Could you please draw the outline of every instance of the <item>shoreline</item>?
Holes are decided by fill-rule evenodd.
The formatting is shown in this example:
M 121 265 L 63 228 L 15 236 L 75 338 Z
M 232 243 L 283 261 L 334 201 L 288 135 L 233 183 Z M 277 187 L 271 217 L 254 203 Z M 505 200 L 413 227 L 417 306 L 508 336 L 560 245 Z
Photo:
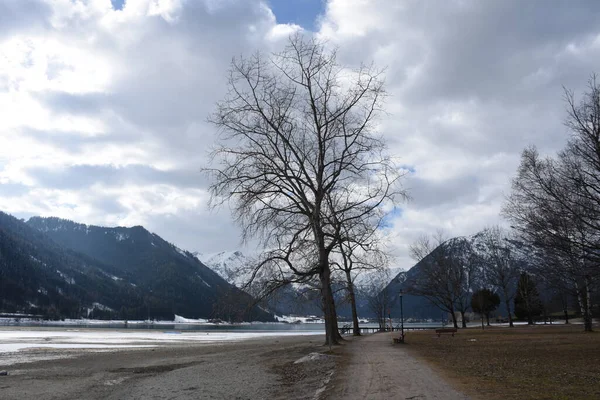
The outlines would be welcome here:
M 68 354 L 68 358 L 37 360 L 16 363 L 0 369 L 8 369 L 8 376 L 0 377 L 0 385 L 3 399 L 37 399 L 41 398 L 66 399 L 176 398 L 180 399 L 217 398 L 255 399 L 260 398 L 313 398 L 317 390 L 322 389 L 324 376 L 330 376 L 335 367 L 335 357 L 329 356 L 296 364 L 294 362 L 312 353 L 323 353 L 327 350 L 320 336 L 282 336 L 255 338 L 234 342 L 204 343 L 180 343 L 151 348 L 124 349 L 99 351 L 82 349 L 54 350 L 35 349 L 29 354 L 50 357 Z
M 49 359 L 70 358 L 76 350 L 93 352 L 108 351 L 119 351 L 139 349 L 151 349 L 184 346 L 201 346 L 214 344 L 235 343 L 253 340 L 276 340 L 287 337 L 311 337 L 323 335 L 319 332 L 305 331 L 195 331 L 177 330 L 141 330 L 69 327 L 0 327 L 0 369 L 19 362 L 34 362 L 42 359 L 46 359 L 48 354 L 52 355 Z

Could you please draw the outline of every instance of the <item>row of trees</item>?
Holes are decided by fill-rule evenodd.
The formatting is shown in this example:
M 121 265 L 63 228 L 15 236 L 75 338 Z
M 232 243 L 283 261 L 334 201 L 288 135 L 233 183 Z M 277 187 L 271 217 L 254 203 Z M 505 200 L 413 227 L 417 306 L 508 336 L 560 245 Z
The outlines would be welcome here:
M 503 210 L 519 238 L 532 248 L 538 260 L 534 265 L 534 273 L 543 278 L 549 286 L 576 297 L 583 315 L 586 332 L 592 330 L 592 300 L 600 281 L 600 89 L 595 76 L 591 76 L 587 91 L 578 103 L 572 91 L 565 90 L 565 98 L 568 108 L 566 123 L 570 136 L 565 148 L 553 157 L 542 157 L 534 146 L 523 151 L 518 172 L 512 183 L 512 191 Z
M 568 115 L 565 124 L 570 134 L 567 144 L 555 157 L 542 157 L 534 146 L 523 150 L 520 164 L 502 212 L 511 224 L 511 232 L 506 232 L 499 228 L 489 228 L 482 233 L 480 243 L 483 249 L 470 249 L 467 242 L 457 243 L 445 242 L 439 234 L 432 238 L 423 237 L 412 246 L 411 253 L 416 260 L 421 262 L 421 274 L 415 277 L 408 285 L 412 293 L 426 297 L 441 309 L 450 313 L 456 322 L 455 313 L 460 312 L 462 316 L 469 305 L 465 300 L 478 288 L 489 288 L 501 295 L 508 313 L 509 323 L 513 326 L 510 304 L 518 294 L 520 300 L 515 302 L 515 307 L 524 307 L 529 319 L 538 305 L 529 303 L 530 296 L 517 290 L 533 290 L 534 286 L 523 280 L 530 276 L 535 276 L 546 289 L 561 300 L 566 319 L 568 318 L 567 303 L 569 297 L 575 298 L 583 316 L 586 331 L 592 331 L 592 318 L 593 300 L 600 282 L 600 89 L 595 76 L 591 77 L 587 92 L 578 103 L 572 91 L 565 90 L 565 98 L 568 108 Z
M 500 294 L 508 311 L 510 326 L 513 326 L 511 311 L 511 304 L 515 296 L 517 283 L 523 265 L 516 253 L 516 246 L 500 227 L 491 227 L 476 235 L 474 243 L 462 238 L 446 240 L 443 233 L 439 232 L 432 237 L 422 236 L 410 248 L 411 255 L 418 263 L 418 273 L 409 278 L 405 284 L 409 293 L 427 298 L 432 303 L 452 317 L 455 327 L 458 327 L 457 314 L 461 314 L 462 326 L 466 327 L 465 315 L 471 307 L 473 293 L 480 289 L 489 289 Z
M 568 324 L 568 292 L 549 285 L 547 279 L 542 275 L 535 275 L 541 268 L 538 263 L 542 258 L 532 256 L 534 249 L 513 238 L 509 237 L 507 232 L 498 227 L 491 227 L 474 236 L 472 241 L 465 238 L 457 238 L 446 241 L 440 232 L 432 238 L 423 236 L 411 246 L 411 253 L 415 259 L 419 260 L 416 270 L 404 283 L 407 293 L 425 297 L 433 304 L 451 316 L 455 327 L 459 327 L 457 315 L 461 314 L 462 326 L 466 327 L 466 312 L 471 310 L 486 318 L 489 325 L 489 316 L 502 302 L 506 310 L 509 326 L 513 326 L 513 315 L 520 319 L 533 323 L 533 318 L 543 314 L 547 315 L 552 307 L 555 312 L 557 298 Z M 545 296 L 540 296 L 539 285 Z
M 544 314 L 546 322 L 548 306 L 543 303 L 534 279 L 527 272 L 522 272 L 517 285 L 514 301 L 514 313 L 517 319 L 522 320 L 527 320 L 528 324 L 534 324 L 534 318 Z M 474 312 L 480 315 L 483 328 L 485 317 L 488 327 L 490 324 L 490 315 L 496 311 L 501 302 L 501 298 L 495 291 L 486 288 L 476 291 L 471 298 L 471 307 Z M 566 314 L 566 321 L 568 324 L 568 314 Z

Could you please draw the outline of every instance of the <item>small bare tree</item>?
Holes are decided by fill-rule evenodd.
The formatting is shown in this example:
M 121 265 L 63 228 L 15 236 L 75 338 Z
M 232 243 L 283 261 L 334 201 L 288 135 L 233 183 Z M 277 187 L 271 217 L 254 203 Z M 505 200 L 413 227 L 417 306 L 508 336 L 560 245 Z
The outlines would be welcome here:
M 393 297 L 388 288 L 390 280 L 389 272 L 386 268 L 375 272 L 371 272 L 366 283 L 362 288 L 366 296 L 369 310 L 375 315 L 380 331 L 385 330 L 387 317 L 393 301 Z
M 509 241 L 509 237 L 507 232 L 498 226 L 494 226 L 485 229 L 482 233 L 483 237 L 482 242 L 485 246 L 485 250 L 480 261 L 483 267 L 486 283 L 502 295 L 507 311 L 510 328 L 514 326 L 511 309 L 511 304 L 516 293 L 516 288 L 520 273 L 519 264 L 513 247 Z
M 418 263 L 418 273 L 414 274 L 406 282 L 408 292 L 415 295 L 424 297 L 441 310 L 449 313 L 453 320 L 454 327 L 458 328 L 456 312 L 460 311 L 463 318 L 463 327 L 466 326 L 464 313 L 469 304 L 469 286 L 473 279 L 469 275 L 469 268 L 466 268 L 465 257 L 471 254 L 471 249 L 466 241 L 458 239 L 444 241 L 444 233 L 440 231 L 432 238 L 425 236 L 420 237 L 410 248 L 410 253 Z
M 211 185 L 212 205 L 230 202 L 236 220 L 243 229 L 243 239 L 259 239 L 264 249 L 261 259 L 252 268 L 251 281 L 258 276 L 264 277 L 263 294 L 270 293 L 280 286 L 295 282 L 306 282 L 315 277 L 319 280 L 326 327 L 326 344 L 337 344 L 340 338 L 331 279 L 331 255 L 340 244 L 349 240 L 341 234 L 341 227 L 347 227 L 351 235 L 358 220 L 363 225 L 377 224 L 379 212 L 387 202 L 395 202 L 400 171 L 384 153 L 385 144 L 374 132 L 376 119 L 380 112 L 385 92 L 381 73 L 370 66 L 363 66 L 356 70 L 350 70 L 338 64 L 335 51 L 328 51 L 316 40 L 305 41 L 301 35 L 290 37 L 288 45 L 281 53 L 265 57 L 261 54 L 234 60 L 231 67 L 228 93 L 210 120 L 221 130 L 220 146 L 213 153 L 215 167 L 209 170 L 215 182 Z
M 384 214 L 380 212 L 380 218 L 378 223 L 365 225 L 358 220 L 358 224 L 341 226 L 339 232 L 344 241 L 340 241 L 339 245 L 334 252 L 335 260 L 334 265 L 343 273 L 352 313 L 353 327 L 353 333 L 356 337 L 360 335 L 356 298 L 356 290 L 354 280 L 358 274 L 365 273 L 372 273 L 372 271 L 380 271 L 388 265 L 389 256 L 383 249 L 382 239 L 380 232 Z

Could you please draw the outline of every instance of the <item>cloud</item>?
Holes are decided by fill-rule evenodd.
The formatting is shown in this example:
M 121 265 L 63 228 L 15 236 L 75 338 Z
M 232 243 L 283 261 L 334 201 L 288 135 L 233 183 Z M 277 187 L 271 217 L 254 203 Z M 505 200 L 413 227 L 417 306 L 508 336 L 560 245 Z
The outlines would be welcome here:
M 0 209 L 21 216 L 36 214 L 61 216 L 83 222 L 105 225 L 142 225 L 186 249 L 210 252 L 232 249 L 239 245 L 239 233 L 226 208 L 214 213 L 207 209 L 206 177 L 199 173 L 215 140 L 215 130 L 206 121 L 216 102 L 225 95 L 227 70 L 232 57 L 277 50 L 291 33 L 311 28 L 279 23 L 265 0 L 127 0 L 120 9 L 107 0 L 57 1 L 7 0 L 0 5 Z M 470 234 L 500 220 L 498 213 L 519 160 L 519 152 L 528 144 L 537 144 L 545 154 L 558 150 L 566 142 L 562 85 L 580 93 L 600 60 L 600 2 L 582 0 L 548 5 L 542 0 L 489 2 L 472 0 L 453 0 L 432 3 L 415 0 L 328 0 L 316 23 L 315 35 L 338 47 L 340 61 L 352 68 L 368 61 L 386 68 L 388 99 L 380 127 L 392 154 L 411 169 L 405 184 L 414 198 L 385 221 L 401 267 L 410 267 L 406 246 L 418 235 L 443 227 L 452 235 Z
M 521 149 L 534 143 L 546 153 L 553 153 L 563 146 L 567 138 L 563 122 L 566 107 L 562 101 L 563 85 L 580 93 L 600 60 L 600 28 L 595 21 L 600 15 L 600 4 L 593 1 L 576 1 L 549 7 L 545 1 L 520 1 L 484 2 L 472 0 L 437 2 L 375 0 L 368 2 L 357 0 L 330 0 L 321 23 L 320 36 L 340 48 L 341 61 L 352 65 L 372 61 L 386 69 L 389 113 L 382 121 L 382 129 L 392 154 L 415 169 L 405 184 L 413 198 L 395 224 L 394 238 L 400 266 L 407 267 L 413 262 L 406 257 L 406 246 L 420 234 L 433 232 L 439 226 L 452 235 L 472 234 L 486 225 L 502 222 L 498 214 L 518 164 Z

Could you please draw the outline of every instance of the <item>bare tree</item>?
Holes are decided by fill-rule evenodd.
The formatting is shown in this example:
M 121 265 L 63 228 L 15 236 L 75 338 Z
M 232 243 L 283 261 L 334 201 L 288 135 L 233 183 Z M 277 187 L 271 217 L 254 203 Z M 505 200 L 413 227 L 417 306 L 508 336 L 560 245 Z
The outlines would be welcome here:
M 481 259 L 471 246 L 466 240 L 458 245 L 458 253 L 454 255 L 462 262 L 462 274 L 458 276 L 461 281 L 457 281 L 458 295 L 456 301 L 456 309 L 460 312 L 461 316 L 462 327 L 466 328 L 467 319 L 466 314 L 471 308 L 471 303 L 472 295 L 480 285 L 482 278 L 482 270 Z
M 409 246 L 409 254 L 415 261 L 419 262 L 432 252 L 436 248 L 448 239 L 448 235 L 442 229 L 438 229 L 432 236 L 426 235 L 420 235 L 416 240 L 416 241 Z
M 345 240 L 340 242 L 338 247 L 334 250 L 336 258 L 334 264 L 343 273 L 352 313 L 353 327 L 353 333 L 356 337 L 360 335 L 356 298 L 356 293 L 354 280 L 358 274 L 365 273 L 369 273 L 374 270 L 380 270 L 386 267 L 388 264 L 389 255 L 383 250 L 382 238 L 380 234 L 380 230 L 384 214 L 380 214 L 379 223 L 364 225 L 360 219 L 358 224 L 341 226 L 339 230 L 341 235 Z
M 459 238 L 445 241 L 443 233 L 439 231 L 432 239 L 426 236 L 421 237 L 410 247 L 410 253 L 418 262 L 419 271 L 406 281 L 407 291 L 412 294 L 425 297 L 433 304 L 443 311 L 448 312 L 452 318 L 454 327 L 458 328 L 456 312 L 460 311 L 463 318 L 463 327 L 466 326 L 464 313 L 467 306 L 462 303 L 470 301 L 469 283 L 472 279 L 469 275 L 469 268 L 466 268 L 465 257 L 472 253 L 467 242 Z
M 362 288 L 366 296 L 369 309 L 375 316 L 381 331 L 385 330 L 386 320 L 393 301 L 393 297 L 388 288 L 388 285 L 390 281 L 389 271 L 386 269 L 382 269 L 371 273 L 366 283 Z
M 232 206 L 235 219 L 243 229 L 243 240 L 258 238 L 265 250 L 259 262 L 253 266 L 252 279 L 259 275 L 266 277 L 263 294 L 267 294 L 282 285 L 318 278 L 324 311 L 327 344 L 337 344 L 341 337 L 338 331 L 336 310 L 331 284 L 331 253 L 346 239 L 341 233 L 341 227 L 362 224 L 375 224 L 384 205 L 396 201 L 399 170 L 384 153 L 384 142 L 374 134 L 376 118 L 380 113 L 385 92 L 381 73 L 368 65 L 351 72 L 338 64 L 335 51 L 328 51 L 316 40 L 306 41 L 300 35 L 291 37 L 287 47 L 280 53 L 265 57 L 260 53 L 248 58 L 235 59 L 232 63 L 229 79 L 229 92 L 210 120 L 221 130 L 221 143 L 213 154 L 216 166 L 209 171 L 214 179 L 211 189 L 213 206 L 228 201 Z
M 514 328 L 511 309 L 511 304 L 516 293 L 516 288 L 520 273 L 519 264 L 512 246 L 507 232 L 498 226 L 486 228 L 482 233 L 483 235 L 482 243 L 486 246 L 486 250 L 480 261 L 483 267 L 485 279 L 489 285 L 502 295 L 508 315 L 509 326 Z
M 567 117 L 565 124 L 570 130 L 571 135 L 565 148 L 554 157 L 542 158 L 534 147 L 524 149 L 517 175 L 512 183 L 512 190 L 503 211 L 524 241 L 547 255 L 551 261 L 544 266 L 542 275 L 554 285 L 558 284 L 573 292 L 577 298 L 584 317 L 586 331 L 592 330 L 591 301 L 593 293 L 597 290 L 600 278 L 600 88 L 594 74 L 589 81 L 588 90 L 578 104 L 572 91 L 565 90 L 565 98 L 567 105 Z

